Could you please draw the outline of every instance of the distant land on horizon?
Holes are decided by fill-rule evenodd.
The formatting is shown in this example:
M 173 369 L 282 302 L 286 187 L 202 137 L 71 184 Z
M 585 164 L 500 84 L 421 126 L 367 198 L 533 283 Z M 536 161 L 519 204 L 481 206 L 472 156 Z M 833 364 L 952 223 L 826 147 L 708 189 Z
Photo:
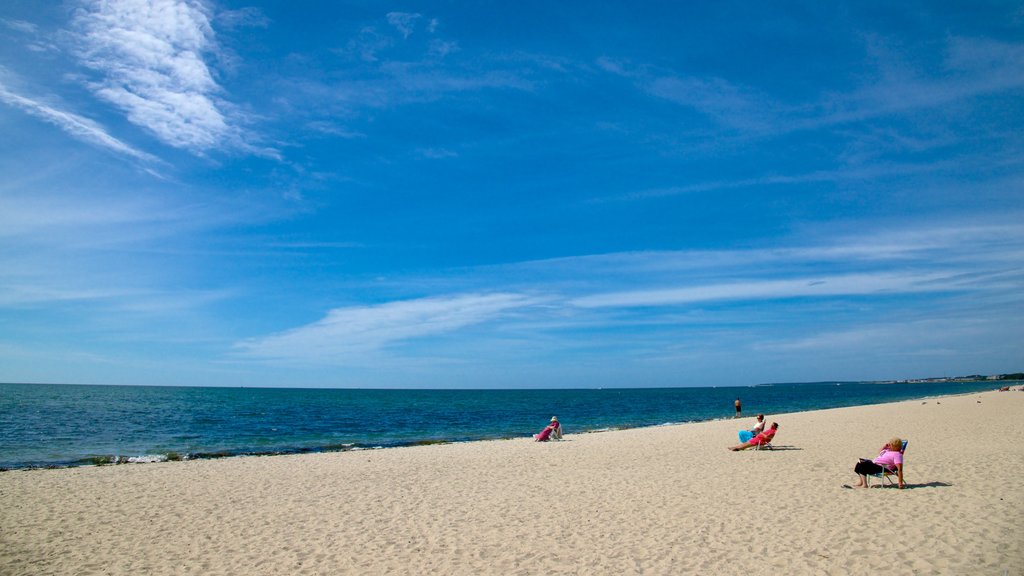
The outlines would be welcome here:
M 989 381 L 1016 380 L 1024 380 L 1024 373 L 1008 373 L 1010 374 L 988 375 L 975 375 L 944 377 L 934 377 L 917 379 L 895 380 L 878 381 L 881 383 L 931 383 L 954 382 Z

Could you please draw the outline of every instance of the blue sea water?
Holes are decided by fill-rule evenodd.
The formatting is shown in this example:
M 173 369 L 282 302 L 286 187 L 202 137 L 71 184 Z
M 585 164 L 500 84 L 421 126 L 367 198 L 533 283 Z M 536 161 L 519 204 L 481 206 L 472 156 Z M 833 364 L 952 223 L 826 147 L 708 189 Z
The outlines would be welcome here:
M 760 412 L 768 414 L 870 404 L 995 389 L 996 382 L 891 384 L 857 383 L 776 384 L 749 387 L 561 390 L 373 390 L 168 387 L 0 384 L 0 469 L 119 462 L 360 449 L 528 436 L 542 429 L 552 415 L 557 415 L 568 433 L 732 418 L 734 399 L 741 398 L 745 416 Z

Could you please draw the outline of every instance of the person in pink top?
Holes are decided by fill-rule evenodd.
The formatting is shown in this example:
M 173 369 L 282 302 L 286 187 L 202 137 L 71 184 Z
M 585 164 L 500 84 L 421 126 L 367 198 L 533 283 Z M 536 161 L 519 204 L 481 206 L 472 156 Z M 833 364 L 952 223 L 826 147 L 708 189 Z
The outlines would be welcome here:
M 895 437 L 882 447 L 878 457 L 873 460 L 861 459 L 854 468 L 855 473 L 859 475 L 858 484 L 854 487 L 863 488 L 868 488 L 867 474 L 877 474 L 884 471 L 895 472 L 898 477 L 898 485 L 901 490 L 905 487 L 903 475 L 903 455 L 901 451 L 904 445 L 901 438 Z
M 534 435 L 536 441 L 540 442 L 547 441 L 552 439 L 556 440 L 560 440 L 562 436 L 560 424 L 557 418 L 553 416 L 551 419 L 550 424 L 539 433 Z
M 763 444 L 771 442 L 778 429 L 779 425 L 773 422 L 770 428 L 760 433 L 749 440 L 737 446 L 730 447 L 729 450 L 735 451 L 744 450 Z

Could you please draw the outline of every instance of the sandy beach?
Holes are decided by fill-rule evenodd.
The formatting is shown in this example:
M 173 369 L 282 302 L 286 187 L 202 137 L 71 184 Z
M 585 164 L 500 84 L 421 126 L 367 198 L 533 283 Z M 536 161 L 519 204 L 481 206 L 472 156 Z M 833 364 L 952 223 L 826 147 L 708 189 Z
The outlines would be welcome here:
M 754 418 L 568 436 L 564 441 L 540 444 L 527 438 L 370 451 L 0 472 L 0 575 L 89 574 L 865 574 L 883 570 L 895 574 L 1024 574 L 1024 425 L 1024 392 L 982 393 L 880 405 L 767 416 L 781 425 L 773 451 L 730 452 L 738 429 L 749 426 Z M 872 457 L 891 435 L 909 439 L 906 464 L 907 489 L 843 489 L 857 480 L 851 469 L 859 457 Z

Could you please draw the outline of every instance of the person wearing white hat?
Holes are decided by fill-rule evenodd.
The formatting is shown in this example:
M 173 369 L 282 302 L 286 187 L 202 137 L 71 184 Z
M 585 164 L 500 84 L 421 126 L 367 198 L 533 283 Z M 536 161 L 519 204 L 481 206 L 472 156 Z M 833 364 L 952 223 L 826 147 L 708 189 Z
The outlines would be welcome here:
M 538 434 L 534 435 L 535 440 L 539 442 L 551 440 L 560 440 L 562 437 L 562 432 L 560 424 L 557 417 L 553 416 L 551 419 L 550 424 L 546 427 Z

